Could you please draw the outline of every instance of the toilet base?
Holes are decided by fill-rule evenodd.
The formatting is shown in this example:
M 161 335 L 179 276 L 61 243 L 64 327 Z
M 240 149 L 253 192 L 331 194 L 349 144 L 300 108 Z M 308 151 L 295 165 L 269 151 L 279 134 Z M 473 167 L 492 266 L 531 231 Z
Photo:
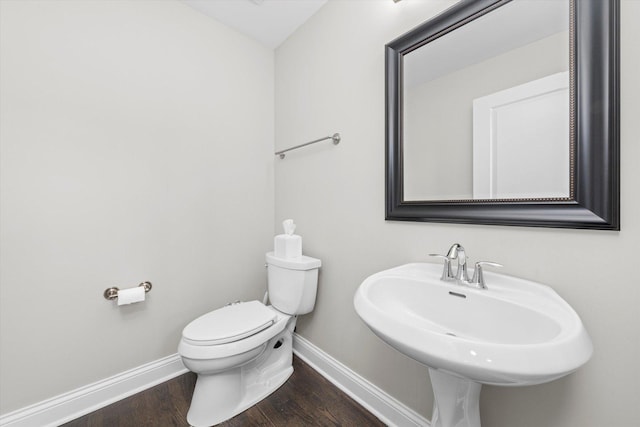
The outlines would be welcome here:
M 265 398 L 286 382 L 293 372 L 292 361 L 292 334 L 295 326 L 296 318 L 292 317 L 283 331 L 268 342 L 264 352 L 255 359 L 244 365 L 227 371 L 211 375 L 198 374 L 196 384 L 187 418 L 190 425 L 196 427 L 206 427 L 221 423 L 237 415 Z

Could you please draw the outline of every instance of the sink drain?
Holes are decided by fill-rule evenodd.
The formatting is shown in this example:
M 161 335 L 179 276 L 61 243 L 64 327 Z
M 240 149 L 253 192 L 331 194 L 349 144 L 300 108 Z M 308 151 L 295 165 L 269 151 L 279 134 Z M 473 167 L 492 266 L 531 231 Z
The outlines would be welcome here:
M 451 291 L 448 291 L 449 295 L 455 296 L 461 298 L 466 298 L 466 295 L 464 294 Z

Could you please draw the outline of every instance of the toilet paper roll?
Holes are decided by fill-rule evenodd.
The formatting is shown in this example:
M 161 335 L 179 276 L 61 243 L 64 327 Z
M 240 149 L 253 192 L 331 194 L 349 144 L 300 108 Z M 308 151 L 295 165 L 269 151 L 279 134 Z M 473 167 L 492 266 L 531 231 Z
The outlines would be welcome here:
M 143 286 L 138 286 L 138 287 L 121 290 L 118 291 L 118 305 L 125 305 L 145 301 L 145 290 Z

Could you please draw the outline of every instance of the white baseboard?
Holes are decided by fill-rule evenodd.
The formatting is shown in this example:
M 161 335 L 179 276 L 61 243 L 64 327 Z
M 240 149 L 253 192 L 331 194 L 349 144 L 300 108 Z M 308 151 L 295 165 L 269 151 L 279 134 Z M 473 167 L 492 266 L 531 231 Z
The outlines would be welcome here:
M 0 416 L 0 427 L 53 427 L 77 418 L 161 383 L 187 372 L 179 355 L 175 354 L 166 357 L 69 392 L 7 414 Z
M 0 416 L 0 427 L 54 427 L 72 420 L 188 372 L 177 353 L 97 382 L 4 415 Z M 332 383 L 389 426 L 408 427 L 424 427 L 430 425 L 429 421 L 330 356 L 301 336 L 294 334 L 293 349 L 294 353 Z
M 319 373 L 386 424 L 390 426 L 407 427 L 423 427 L 430 426 L 430 421 L 385 392 L 318 348 L 309 341 L 297 334 L 294 334 L 293 345 L 294 353 Z

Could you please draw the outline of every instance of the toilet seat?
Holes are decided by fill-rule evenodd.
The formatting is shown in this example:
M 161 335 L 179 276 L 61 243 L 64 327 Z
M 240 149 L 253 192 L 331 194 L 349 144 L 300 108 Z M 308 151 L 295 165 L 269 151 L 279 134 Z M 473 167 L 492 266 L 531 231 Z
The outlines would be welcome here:
M 185 327 L 182 334 L 183 340 L 189 344 L 199 346 L 208 346 L 225 344 L 235 342 L 256 334 L 270 327 L 275 323 L 277 315 L 275 311 L 268 308 L 257 300 L 247 302 L 231 304 L 203 315 L 194 320 Z

